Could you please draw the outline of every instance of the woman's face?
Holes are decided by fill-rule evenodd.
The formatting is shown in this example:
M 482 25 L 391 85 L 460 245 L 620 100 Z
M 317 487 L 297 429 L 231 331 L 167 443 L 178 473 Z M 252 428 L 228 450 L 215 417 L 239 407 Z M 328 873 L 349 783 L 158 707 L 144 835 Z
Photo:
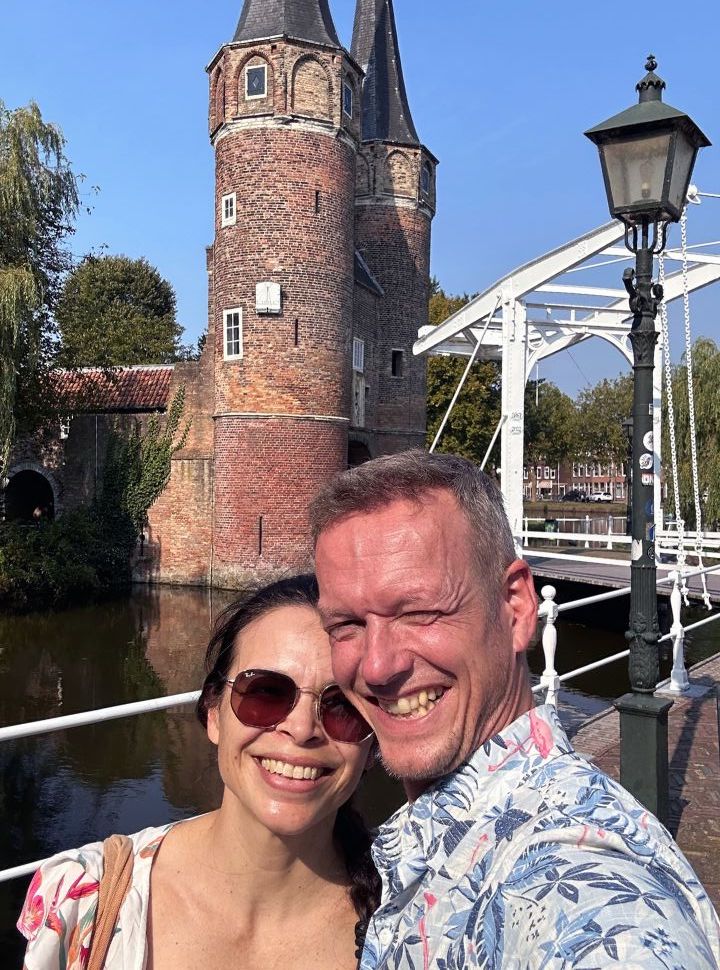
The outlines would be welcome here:
M 254 819 L 275 834 L 282 836 L 301 834 L 334 815 L 356 788 L 369 756 L 371 738 L 361 744 L 345 744 L 328 739 L 316 717 L 316 696 L 304 692 L 286 719 L 270 731 L 246 726 L 235 717 L 230 704 L 231 689 L 228 685 L 218 706 L 210 710 L 208 716 L 208 736 L 218 747 L 219 770 L 225 786 L 224 805 L 231 802 L 246 819 Z M 328 639 L 315 609 L 304 606 L 284 606 L 273 610 L 251 623 L 239 636 L 228 678 L 232 680 L 239 671 L 255 668 L 278 671 L 290 676 L 299 687 L 318 692 L 333 680 Z M 281 772 L 285 765 L 315 769 L 318 777 L 299 780 L 287 777 Z

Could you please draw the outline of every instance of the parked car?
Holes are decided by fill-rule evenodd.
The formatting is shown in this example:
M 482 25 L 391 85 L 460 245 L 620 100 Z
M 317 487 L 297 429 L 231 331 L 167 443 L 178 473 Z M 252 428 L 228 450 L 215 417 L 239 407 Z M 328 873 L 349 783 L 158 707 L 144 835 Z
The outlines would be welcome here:
M 607 492 L 591 493 L 588 500 L 592 502 L 609 503 L 613 502 L 613 497 L 611 493 Z
M 564 502 L 588 502 L 588 495 L 583 491 L 579 489 L 571 489 L 563 495 L 561 500 Z

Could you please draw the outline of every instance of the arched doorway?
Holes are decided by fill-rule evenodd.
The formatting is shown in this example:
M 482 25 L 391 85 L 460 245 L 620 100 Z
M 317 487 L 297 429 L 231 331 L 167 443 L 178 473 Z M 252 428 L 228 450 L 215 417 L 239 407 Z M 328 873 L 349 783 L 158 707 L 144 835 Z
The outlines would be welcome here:
M 366 444 L 362 442 L 351 439 L 348 443 L 348 467 L 352 468 L 371 460 L 371 454 Z
M 48 479 L 38 472 L 31 470 L 24 470 L 18 472 L 11 477 L 4 493 L 5 521 L 24 522 L 28 523 L 53 520 L 55 512 L 55 506 L 53 489 Z

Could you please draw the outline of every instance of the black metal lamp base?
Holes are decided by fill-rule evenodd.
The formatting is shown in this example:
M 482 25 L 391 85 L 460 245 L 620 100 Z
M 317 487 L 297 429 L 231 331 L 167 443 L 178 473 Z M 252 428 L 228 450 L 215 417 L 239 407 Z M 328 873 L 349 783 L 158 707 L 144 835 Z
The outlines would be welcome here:
M 668 714 L 674 702 L 668 699 L 640 693 L 629 693 L 615 700 L 615 706 L 620 714 L 620 734 L 621 738 L 620 763 L 620 783 L 667 827 L 669 820 Z

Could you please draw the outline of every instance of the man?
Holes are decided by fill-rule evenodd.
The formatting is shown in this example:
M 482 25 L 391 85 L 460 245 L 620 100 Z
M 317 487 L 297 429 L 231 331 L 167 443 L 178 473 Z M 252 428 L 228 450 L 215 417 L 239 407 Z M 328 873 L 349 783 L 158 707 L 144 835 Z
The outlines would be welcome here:
M 537 603 L 530 570 L 516 555 L 500 494 L 491 480 L 465 459 L 410 452 L 375 460 L 342 474 L 320 493 L 311 510 L 322 618 L 332 645 L 334 676 L 375 729 L 386 769 L 403 780 L 410 801 L 381 829 L 373 852 L 383 879 L 383 901 L 369 928 L 361 968 L 377 968 L 534 968 L 605 967 L 709 970 L 720 965 L 720 924 L 704 891 L 670 834 L 629 794 L 573 751 L 552 706 L 535 708 L 524 655 L 536 625 Z

